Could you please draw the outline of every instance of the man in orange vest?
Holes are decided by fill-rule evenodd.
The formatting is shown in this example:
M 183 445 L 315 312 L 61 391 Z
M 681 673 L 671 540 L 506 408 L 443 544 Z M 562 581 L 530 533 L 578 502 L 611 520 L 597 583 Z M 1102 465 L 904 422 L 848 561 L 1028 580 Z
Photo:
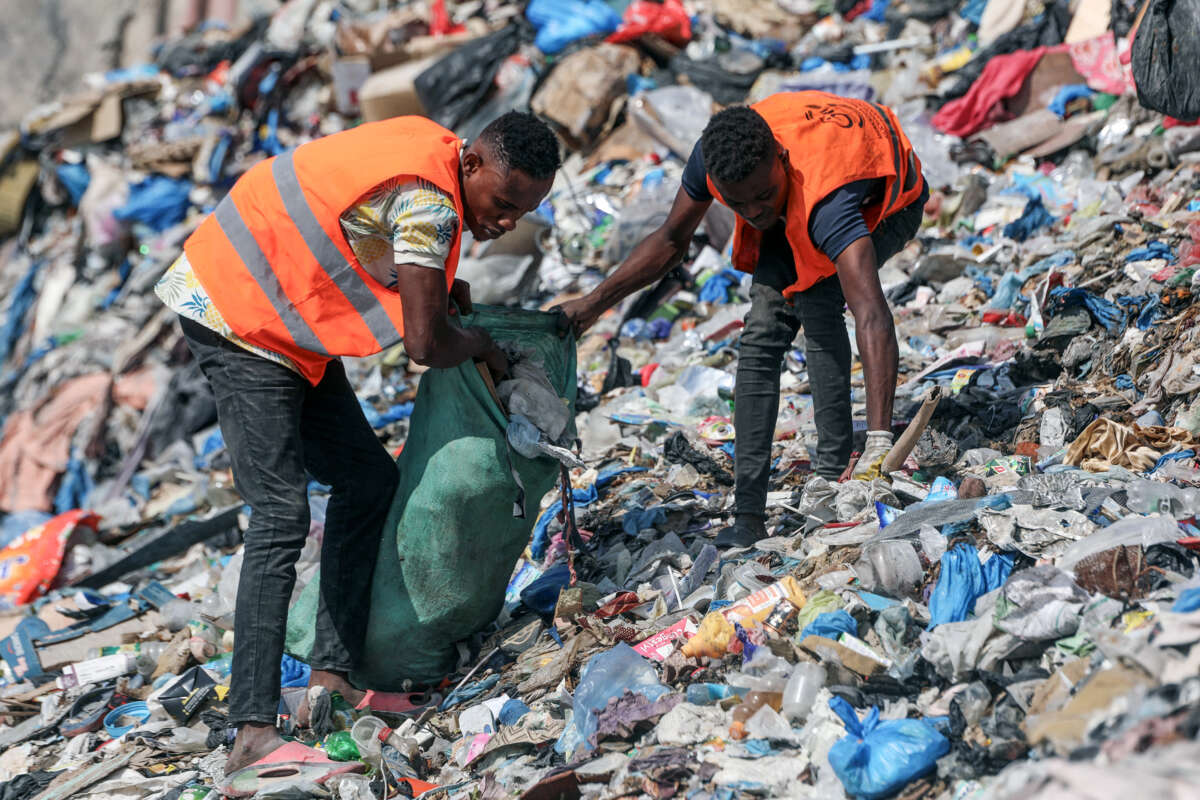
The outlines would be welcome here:
M 381 532 L 398 480 L 395 464 L 367 422 L 338 357 L 374 354 L 402 340 L 412 362 L 433 367 L 450 367 L 470 359 L 486 362 L 496 375 L 507 369 L 507 360 L 484 329 L 455 325 L 453 307 L 470 312 L 469 286 L 454 278 L 464 226 L 476 240 L 495 239 L 541 203 L 561 162 L 556 138 L 545 124 L 529 114 L 509 113 L 492 122 L 470 146 L 427 118 L 402 117 L 369 124 L 307 143 L 252 167 L 185 243 L 184 252 L 155 288 L 160 297 L 179 314 L 185 338 L 212 387 L 237 489 L 251 508 L 237 597 L 229 722 L 239 730 L 225 773 L 253 764 L 283 745 L 276 728 L 285 627 L 297 561 L 310 533 L 309 476 L 331 486 L 321 550 L 321 586 L 310 685 L 337 691 L 355 705 L 364 695 L 347 680 L 362 646 L 373 569 Z
M 737 213 L 732 260 L 736 269 L 753 273 L 750 310 L 742 332 L 735 384 L 735 520 L 716 537 L 718 546 L 747 546 L 765 536 L 765 511 L 782 360 L 802 326 L 818 437 L 813 470 L 828 479 L 838 479 L 850 459 L 853 439 L 850 390 L 851 352 L 843 315 L 846 304 L 853 314 L 867 391 L 867 444 L 854 470 L 854 477 L 875 477 L 892 443 L 891 421 L 899 357 L 892 317 L 880 284 L 877 268 L 917 234 L 928 192 L 917 157 L 890 109 L 873 103 L 810 91 L 776 94 L 752 106 L 728 108 L 712 117 L 685 168 L 680 188 L 666 222 L 641 242 L 619 268 L 590 293 L 561 307 L 580 331 L 627 295 L 661 278 L 686 255 L 692 237 L 714 198 Z

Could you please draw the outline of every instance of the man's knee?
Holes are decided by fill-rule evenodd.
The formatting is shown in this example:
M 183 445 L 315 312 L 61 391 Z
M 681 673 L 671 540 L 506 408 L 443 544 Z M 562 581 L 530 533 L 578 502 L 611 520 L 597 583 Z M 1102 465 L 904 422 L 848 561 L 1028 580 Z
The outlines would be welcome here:
M 355 497 L 359 502 L 375 504 L 390 504 L 398 486 L 399 475 L 395 462 L 381 450 L 380 457 L 365 465 L 339 488 L 343 491 Z
M 788 348 L 795 336 L 798 327 L 792 307 L 786 302 L 780 293 L 766 287 L 756 287 L 751 291 L 752 303 L 740 339 L 740 345 L 763 349 L 777 349 L 781 352 Z

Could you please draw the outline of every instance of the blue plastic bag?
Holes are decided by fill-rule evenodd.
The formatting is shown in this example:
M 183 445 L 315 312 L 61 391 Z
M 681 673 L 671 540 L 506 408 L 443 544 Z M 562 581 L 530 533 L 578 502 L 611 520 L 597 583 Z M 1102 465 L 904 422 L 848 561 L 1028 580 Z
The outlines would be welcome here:
M 840 609 L 835 611 L 823 613 L 819 615 L 801 631 L 797 641 L 802 641 L 809 635 L 822 636 L 836 641 L 841 633 L 846 633 L 853 636 L 858 636 L 858 626 L 853 617 L 846 611 Z
M 1189 613 L 1200 608 L 1200 587 L 1193 587 L 1182 592 L 1172 606 L 1171 611 L 1175 613 Z
M 1024 242 L 1040 229 L 1053 224 L 1056 220 L 1044 207 L 1041 197 L 1029 199 L 1020 218 L 1006 225 L 1003 230 L 1004 236 L 1019 242 Z
M 1012 571 L 1013 559 L 1011 555 L 995 555 L 986 564 L 981 564 L 977 550 L 970 544 L 960 543 L 941 556 L 941 569 L 938 581 L 931 594 L 929 604 L 931 621 L 928 626 L 929 631 L 941 624 L 966 620 L 973 611 L 976 599 L 1002 585 Z
M 937 759 L 949 752 L 949 741 L 925 720 L 909 719 L 879 721 L 879 708 L 872 707 L 866 718 L 860 722 L 853 707 L 841 697 L 834 697 L 829 705 L 844 722 L 848 735 L 834 744 L 829 753 L 829 762 L 848 794 L 867 800 L 889 796 L 914 779 L 934 770 Z
M 601 0 L 531 0 L 526 9 L 526 16 L 538 31 L 535 40 L 536 46 L 544 53 L 552 55 L 561 51 L 574 41 L 589 37 L 606 35 L 615 31 L 621 25 L 621 17 L 606 3 Z
M 124 206 L 114 210 L 113 215 L 117 220 L 142 222 L 156 232 L 160 232 L 182 221 L 186 216 L 190 206 L 189 196 L 192 186 L 191 181 L 174 179 L 159 175 L 152 175 L 130 186 L 130 195 Z
M 604 709 L 612 698 L 621 697 L 626 690 L 655 701 L 672 690 L 660 683 L 655 668 L 626 643 L 620 643 L 610 650 L 594 655 L 583 667 L 573 701 L 573 724 L 586 751 L 594 748 L 598 724 L 597 712 Z

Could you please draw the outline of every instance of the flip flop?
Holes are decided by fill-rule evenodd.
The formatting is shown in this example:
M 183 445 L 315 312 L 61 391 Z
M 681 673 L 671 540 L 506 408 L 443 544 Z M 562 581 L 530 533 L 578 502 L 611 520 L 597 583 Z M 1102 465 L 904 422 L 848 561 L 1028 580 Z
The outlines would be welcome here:
M 356 710 L 363 711 L 367 710 L 392 714 L 407 715 L 418 714 L 426 709 L 439 703 L 441 699 L 438 695 L 428 692 L 396 693 L 381 692 L 373 690 L 367 690 L 363 699 L 356 705 Z
M 93 689 L 85 693 L 74 701 L 67 716 L 59 725 L 59 734 L 67 738 L 98 730 L 108 712 L 127 702 L 125 696 L 116 694 L 114 687 L 108 686 Z
M 222 782 L 219 791 L 224 797 L 250 797 L 261 791 L 283 784 L 308 782 L 320 785 L 339 775 L 362 771 L 366 766 L 360 762 L 336 762 L 321 752 L 296 741 L 284 744 L 261 759 L 226 776 Z

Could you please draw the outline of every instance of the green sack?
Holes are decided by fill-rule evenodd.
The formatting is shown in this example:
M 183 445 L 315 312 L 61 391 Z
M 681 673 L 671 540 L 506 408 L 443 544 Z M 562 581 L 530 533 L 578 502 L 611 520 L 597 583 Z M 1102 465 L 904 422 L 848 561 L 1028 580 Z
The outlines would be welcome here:
M 474 363 L 468 362 L 454 368 L 430 370 L 421 377 L 407 441 L 397 463 L 401 478 L 384 531 L 374 573 L 363 661 L 351 678 L 358 687 L 397 691 L 407 678 L 419 683 L 437 682 L 453 669 L 457 660 L 456 643 L 487 627 L 499 614 L 514 566 L 529 541 L 541 497 L 555 485 L 559 463 L 547 457 L 529 460 L 510 450 L 505 439 L 507 419 L 488 390 Z M 576 388 L 575 340 L 557 336 L 555 314 L 478 306 L 462 324 L 487 328 L 496 342 L 510 342 L 541 355 L 549 380 L 573 411 Z M 306 586 L 288 616 L 287 652 L 305 661 L 313 646 L 319 575 Z M 520 493 L 512 471 L 517 471 L 524 489 L 526 518 L 514 518 L 514 501 Z

